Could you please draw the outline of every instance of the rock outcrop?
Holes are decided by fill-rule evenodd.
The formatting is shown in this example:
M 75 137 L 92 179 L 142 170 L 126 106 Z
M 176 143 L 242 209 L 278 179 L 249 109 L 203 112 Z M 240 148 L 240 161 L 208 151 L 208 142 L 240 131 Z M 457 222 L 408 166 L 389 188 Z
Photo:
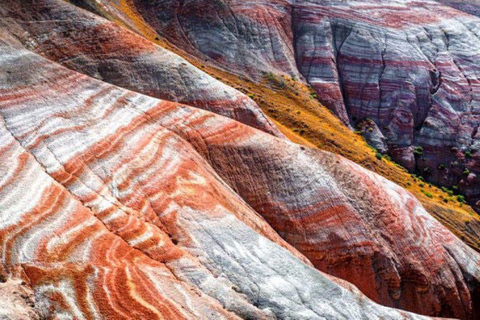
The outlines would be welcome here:
M 190 135 L 196 139 L 214 138 L 219 133 L 244 133 L 234 138 L 246 143 L 260 133 L 225 118 L 172 103 L 161 101 L 114 87 L 60 67 L 3 40 L 8 37 L 3 34 L 0 48 L 2 83 L 0 98 L 2 106 L 0 169 L 3 177 L 0 189 L 2 263 L 8 271 L 20 264 L 36 292 L 42 313 L 60 317 L 129 318 L 136 316 L 151 318 L 262 318 L 381 317 L 386 315 L 399 319 L 417 317 L 375 305 L 350 286 L 326 276 L 309 266 L 307 260 L 287 244 L 248 206 L 227 186 L 198 152 L 179 134 Z M 205 152 L 209 144 L 194 145 Z M 266 134 L 260 135 L 263 139 L 277 141 Z
M 427 315 L 474 319 L 480 316 L 480 256 L 432 218 L 412 195 L 400 187 L 346 159 L 324 151 L 302 147 L 270 133 L 276 130 L 257 109 L 259 130 L 236 118 L 234 112 L 226 114 L 247 124 L 207 111 L 210 103 L 194 102 L 194 107 L 145 95 L 142 87 L 157 87 L 157 96 L 172 85 L 176 102 L 191 86 L 151 83 L 155 63 L 142 61 L 142 39 L 60 0 L 44 0 L 25 5 L 25 1 L 2 1 L 0 27 L 0 241 L 2 267 L 8 273 L 20 268 L 35 292 L 38 307 L 44 316 L 67 318 L 190 318 L 319 319 L 323 318 L 372 319 L 422 319 L 419 315 L 383 306 L 371 301 Z M 72 46 L 64 46 L 70 35 L 57 36 L 70 23 L 78 23 L 69 32 L 76 32 L 81 54 L 75 55 Z M 95 36 L 105 30 L 88 31 L 91 25 L 124 35 L 115 39 L 115 48 L 106 38 L 95 44 Z M 178 57 L 168 53 L 154 59 L 164 66 L 177 66 Z M 109 75 L 100 75 L 91 70 L 109 61 Z M 214 88 L 222 86 L 196 69 L 201 81 L 206 78 Z M 228 111 L 232 104 L 217 104 L 216 113 Z M 192 97 L 199 97 L 197 84 L 192 87 Z M 135 68 L 144 65 L 141 79 Z M 216 90 L 205 95 L 215 101 Z M 242 97 L 234 89 L 228 97 Z M 76 59 L 86 63 L 67 62 Z
M 148 1 L 134 0 L 133 6 L 142 18 L 160 34 L 189 53 L 238 74 L 246 75 L 257 81 L 276 73 L 303 80 L 314 88 L 320 101 L 334 111 L 345 124 L 355 128 L 358 123 L 369 119 L 373 120 L 385 138 L 388 150 L 393 159 L 411 171 L 419 173 L 439 185 L 460 190 L 476 210 L 480 210 L 480 158 L 478 135 L 479 78 L 480 70 L 476 62 L 480 56 L 480 21 L 477 2 L 465 1 L 413 1 L 409 0 L 391 1 L 360 1 L 278 0 L 247 2 L 243 1 Z M 113 1 L 103 0 L 104 8 L 116 8 Z
M 13 320 L 38 320 L 42 318 L 39 311 L 35 305 L 35 299 L 33 291 L 25 282 L 17 278 L 2 278 L 0 282 L 0 319 Z
M 351 281 L 371 298 L 384 304 L 427 314 L 467 318 L 475 316 L 474 299 L 479 279 L 479 256 L 429 216 L 414 198 L 400 188 L 342 158 L 316 150 L 308 150 L 236 122 L 196 109 L 148 97 L 107 84 L 61 67 L 26 50 L 16 38 L 16 28 L 3 28 L 1 49 L 2 71 L 1 104 L 3 148 L 2 158 L 2 240 L 6 268 L 22 266 L 41 300 L 41 307 L 58 315 L 127 317 L 132 312 L 155 318 L 160 315 L 172 317 L 317 317 L 402 316 L 396 312 L 370 303 L 353 289 L 341 287 L 333 280 L 313 269 L 298 249 L 319 269 Z
M 438 2 L 452 7 L 459 10 L 478 16 L 480 16 L 480 1 L 476 0 L 435 0 Z
M 205 109 L 229 117 L 278 136 L 282 136 L 252 100 L 245 95 L 227 86 L 196 68 L 180 57 L 152 43 L 113 23 L 61 1 L 4 1 L 0 10 L 2 17 L 2 24 L 10 29 L 12 34 L 30 49 L 69 68 L 112 84 L 158 98 L 174 101 Z M 65 17 L 58 21 L 57 16 Z

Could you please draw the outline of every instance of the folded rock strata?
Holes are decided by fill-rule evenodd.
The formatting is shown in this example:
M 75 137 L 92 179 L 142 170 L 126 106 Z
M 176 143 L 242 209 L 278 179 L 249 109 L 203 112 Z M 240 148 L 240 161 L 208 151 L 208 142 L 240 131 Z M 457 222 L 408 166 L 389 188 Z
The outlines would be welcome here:
M 276 139 L 222 117 L 172 103 L 154 99 L 114 87 L 60 67 L 6 41 L 4 35 L 0 48 L 2 83 L 0 91 L 1 111 L 0 195 L 2 263 L 7 270 L 20 265 L 34 288 L 44 315 L 63 317 L 129 319 L 133 317 L 150 318 L 273 318 L 371 318 L 387 316 L 400 319 L 421 317 L 376 305 L 351 286 L 321 273 L 309 266 L 305 258 L 287 244 L 247 205 L 221 179 L 207 162 L 178 132 L 201 139 L 228 132 L 229 126 L 245 134 L 236 138 L 247 142 L 258 134 L 266 140 Z M 203 123 L 207 130 L 195 129 Z M 208 148 L 205 143 L 197 149 Z M 31 73 L 22 72 L 26 67 Z
M 219 67 L 258 81 L 276 74 L 281 74 L 303 80 L 314 88 L 320 101 L 334 111 L 343 122 L 352 127 L 368 119 L 373 120 L 386 140 L 387 150 L 393 159 L 411 171 L 416 171 L 441 186 L 458 188 L 477 211 L 480 210 L 480 161 L 478 125 L 479 89 L 480 23 L 478 16 L 478 3 L 474 1 L 418 1 L 406 0 L 376 1 L 372 0 L 350 1 L 288 0 L 238 1 L 217 1 L 197 0 L 193 1 L 163 0 L 149 1 L 135 0 L 130 2 L 141 18 L 160 34 L 179 47 L 201 59 L 208 59 Z M 119 11 L 114 1 L 100 0 L 101 4 L 113 14 Z M 124 15 L 120 20 L 129 21 Z
M 480 255 L 468 247 L 432 218 L 411 194 L 392 183 L 338 156 L 318 150 L 304 148 L 241 123 L 206 111 L 136 93 L 65 68 L 28 50 L 35 50 L 18 35 L 18 28 L 0 28 L 0 178 L 0 244 L 2 248 L 2 263 L 7 270 L 20 266 L 33 286 L 43 313 L 60 317 L 155 318 L 351 318 L 420 318 L 416 315 L 376 305 L 365 296 L 383 304 L 428 315 L 457 317 L 466 319 L 478 317 L 480 272 Z M 366 296 L 345 282 L 319 272 L 311 266 L 355 284 Z

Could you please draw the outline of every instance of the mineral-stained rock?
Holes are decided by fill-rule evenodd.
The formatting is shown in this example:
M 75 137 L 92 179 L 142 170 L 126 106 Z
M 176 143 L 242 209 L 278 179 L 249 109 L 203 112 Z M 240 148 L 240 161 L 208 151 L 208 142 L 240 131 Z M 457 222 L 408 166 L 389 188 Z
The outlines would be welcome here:
M 151 1 L 133 0 L 132 6 L 158 33 L 191 54 L 234 72 L 258 80 L 274 72 L 305 80 L 315 89 L 321 102 L 333 110 L 344 123 L 352 127 L 368 118 L 373 120 L 386 138 L 389 153 L 398 162 L 412 171 L 417 171 L 432 181 L 447 187 L 458 186 L 476 210 L 480 208 L 480 165 L 480 147 L 478 131 L 478 109 L 480 102 L 480 68 L 477 62 L 480 58 L 480 18 L 473 15 L 478 14 L 478 1 L 424 1 L 402 0 L 380 1 L 376 0 L 346 1 L 312 0 L 216 1 L 196 0 L 192 1 L 162 0 Z M 466 168 L 477 176 L 473 182 L 465 183 L 464 174 Z M 106 8 L 116 8 L 114 1 L 100 0 Z M 415 154 L 416 147 L 423 147 L 422 155 Z
M 345 109 L 331 106 L 343 120 L 347 114 L 352 127 L 367 118 L 373 119 L 386 138 L 389 151 L 395 160 L 410 170 L 419 172 L 430 180 L 448 187 L 458 185 L 473 204 L 480 198 L 479 180 L 469 184 L 464 183 L 465 168 L 478 173 L 476 137 L 479 121 L 476 109 L 479 105 L 480 89 L 477 76 L 480 70 L 476 62 L 480 56 L 480 41 L 477 35 L 480 23 L 478 18 L 434 2 L 397 1 L 395 6 L 372 1 L 353 1 L 342 4 L 335 2 L 311 2 L 298 6 L 296 28 L 301 31 L 308 27 L 301 37 L 314 38 L 322 32 L 331 36 L 322 38 L 323 44 L 313 48 L 314 56 L 332 56 L 336 66 L 332 68 L 329 61 L 316 60 L 316 67 L 320 70 L 330 69 L 336 77 L 325 77 L 317 72 L 301 71 L 317 90 L 321 99 L 321 92 L 325 82 L 336 81 L 343 95 Z M 305 49 L 296 53 L 301 69 L 312 55 Z M 472 154 L 471 159 L 465 159 L 465 154 Z M 326 22 L 329 28 L 321 27 Z
M 388 1 L 363 0 L 359 1 L 282 0 L 248 1 L 192 1 L 164 0 L 150 1 L 134 0 L 134 7 L 157 32 L 188 52 L 202 59 L 208 59 L 221 67 L 257 80 L 273 72 L 302 78 L 315 89 L 321 102 L 333 110 L 344 123 L 353 127 L 367 118 L 373 119 L 386 140 L 388 151 L 395 160 L 412 171 L 417 171 L 432 181 L 447 187 L 458 186 L 476 210 L 480 208 L 480 163 L 480 147 L 478 131 L 478 108 L 480 103 L 479 66 L 477 62 L 480 58 L 480 18 L 466 13 L 478 14 L 478 1 L 414 1 L 410 0 Z M 464 173 L 466 168 L 477 175 L 473 182 L 466 183 Z M 112 1 L 101 0 L 106 7 L 113 7 Z M 423 147 L 422 155 L 415 154 L 415 147 Z
M 155 97 L 183 103 L 209 110 L 232 118 L 275 135 L 282 136 L 279 132 L 265 116 L 255 103 L 245 95 L 229 87 L 209 76 L 178 56 L 111 22 L 59 0 L 47 1 L 2 1 L 0 12 L 2 19 L 0 23 L 5 26 L 30 49 L 69 68 L 110 83 Z M 64 17 L 59 21 L 58 16 Z
M 135 93 L 69 70 L 26 50 L 14 31 L 3 27 L 0 32 L 0 245 L 4 254 L 1 262 L 8 271 L 20 264 L 36 292 L 41 310 L 60 317 L 155 318 L 273 318 L 413 318 L 418 316 L 376 305 L 351 286 L 311 268 L 308 258 L 316 268 L 350 281 L 369 297 L 381 303 L 429 315 L 453 316 L 468 319 L 478 315 L 478 288 L 480 280 L 480 256 L 433 219 L 409 193 L 392 183 L 338 156 L 318 150 L 308 149 L 213 113 Z
M 274 231 L 225 184 L 195 149 L 172 130 L 176 128 L 194 138 L 211 138 L 221 132 L 244 131 L 237 142 L 272 138 L 222 117 L 125 91 L 59 67 L 19 48 L 3 43 L 0 48 L 2 81 L 0 97 L 2 107 L 0 168 L 3 177 L 0 187 L 1 228 L 0 235 L 4 264 L 7 269 L 20 264 L 34 287 L 43 312 L 58 316 L 123 318 L 233 318 L 237 316 L 248 318 L 305 318 L 338 317 L 353 318 L 387 316 L 400 319 L 417 317 L 375 305 L 348 285 L 346 289 L 301 261 L 303 257 L 279 238 Z M 206 130 L 190 131 L 202 123 L 206 126 Z M 210 146 L 195 145 L 201 150 Z M 26 68 L 32 72 L 21 72 Z
M 435 0 L 438 2 L 452 7 L 465 12 L 478 16 L 480 16 L 480 1 L 478 0 Z
M 417 315 L 381 306 L 369 300 L 427 315 L 473 319 L 479 316 L 480 256 L 433 219 L 411 194 L 394 184 L 341 157 L 329 153 L 303 147 L 246 125 L 252 123 L 232 112 L 227 115 L 245 124 L 207 111 L 142 94 L 161 96 L 171 88 L 171 99 L 220 113 L 257 107 L 240 94 L 187 65 L 188 85 L 161 83 L 157 79 L 169 80 L 166 68 L 158 78 L 151 72 L 172 64 L 174 73 L 180 72 L 181 59 L 101 19 L 63 2 L 50 0 L 30 2 L 0 1 L 0 238 L 2 268 L 8 273 L 20 267 L 34 290 L 40 310 L 48 316 L 83 318 L 136 319 L 176 318 L 381 319 L 422 318 Z M 265 11 L 261 1 L 249 15 L 264 13 L 265 20 L 278 12 L 289 13 L 287 4 L 279 1 Z M 252 121 L 261 129 L 274 134 L 276 129 L 256 110 Z M 229 103 L 218 103 L 218 88 L 226 88 Z M 292 68 L 283 55 L 276 58 L 276 68 Z M 257 51 L 260 70 L 269 55 L 260 56 L 267 48 Z M 289 20 L 273 28 L 272 34 L 288 27 Z M 153 58 L 145 58 L 145 48 L 154 52 Z M 466 174 L 465 183 L 474 183 L 475 177 Z M 354 283 L 362 292 L 332 275 Z M 272 52 L 282 43 L 272 41 Z M 256 39 L 265 45 L 264 33 Z M 247 60 L 255 57 L 244 52 Z

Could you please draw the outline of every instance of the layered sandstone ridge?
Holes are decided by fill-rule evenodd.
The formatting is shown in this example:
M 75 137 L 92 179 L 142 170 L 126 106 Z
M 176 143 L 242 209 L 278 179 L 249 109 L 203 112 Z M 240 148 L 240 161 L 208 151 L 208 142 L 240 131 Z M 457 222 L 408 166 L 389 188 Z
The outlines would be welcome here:
M 157 87 L 159 97 L 171 84 L 157 85 L 150 73 L 137 82 L 135 67 L 143 65 L 148 74 L 156 64 L 141 59 L 143 51 L 132 45 L 144 41 L 104 20 L 60 1 L 47 0 L 38 2 L 2 1 L 0 27 L 0 236 L 3 266 L 8 273 L 20 267 L 32 286 L 43 316 L 125 319 L 134 318 L 280 318 L 414 319 L 423 317 L 382 306 L 371 301 L 428 315 L 474 319 L 479 317 L 480 255 L 464 244 L 428 214 L 419 202 L 402 188 L 337 155 L 300 146 L 271 134 L 261 116 L 254 118 L 262 131 L 247 125 L 251 123 L 231 112 L 227 115 L 244 123 L 206 111 L 210 103 L 198 102 L 197 108 L 141 94 L 143 87 Z M 125 51 L 108 48 L 112 43 L 94 41 L 102 28 L 123 35 L 115 39 Z M 70 34 L 57 35 L 72 21 L 79 24 L 68 32 L 76 32 L 81 54 L 75 55 L 73 47 L 65 46 Z M 71 59 L 84 61 L 95 68 L 107 60 L 110 73 L 126 79 L 98 74 Z M 154 59 L 163 66 L 180 61 L 178 57 L 167 53 Z M 217 104 L 216 114 L 229 111 L 233 104 Z M 201 79 L 208 79 L 217 88 L 221 85 L 196 69 Z M 177 95 L 191 87 L 174 85 Z M 355 283 L 362 293 L 353 286 L 330 275 Z M 199 95 L 196 86 L 192 87 L 192 98 Z M 231 88 L 232 96 L 242 96 Z
M 4 1 L 0 10 L 2 17 L 2 24 L 10 29 L 12 34 L 22 42 L 27 48 L 40 54 L 69 68 L 121 87 L 159 98 L 182 103 L 208 110 L 237 120 L 275 135 L 282 136 L 279 132 L 265 116 L 254 102 L 245 95 L 225 85 L 196 68 L 180 57 L 152 43 L 113 23 L 72 6 L 62 1 Z
M 321 102 L 335 112 L 344 123 L 354 128 L 364 120 L 373 119 L 378 132 L 372 140 L 386 140 L 381 148 L 407 169 L 417 172 L 439 185 L 460 190 L 476 210 L 480 210 L 480 176 L 478 131 L 479 79 L 480 70 L 476 62 L 480 56 L 480 21 L 476 2 L 464 1 L 336 1 L 303 0 L 225 1 L 198 0 L 185 2 L 175 0 L 118 2 L 102 0 L 103 8 L 113 15 L 129 4 L 142 20 L 164 37 L 190 54 L 214 64 L 218 67 L 257 81 L 279 75 L 301 79 L 312 86 Z M 127 24 L 132 24 L 131 16 L 116 16 Z
M 290 144 L 213 114 L 125 91 L 60 67 L 3 40 L 8 37 L 3 34 L 1 48 L 2 74 L 8 75 L 0 90 L 2 104 L 1 141 L 1 230 L 3 265 L 9 271 L 20 264 L 34 288 L 44 315 L 82 318 L 86 317 L 129 318 L 136 316 L 151 318 L 273 318 L 370 317 L 417 318 L 411 315 L 376 305 L 349 286 L 320 273 L 304 262 L 305 258 L 280 239 L 272 229 L 224 183 L 198 151 L 206 151 L 216 138 L 230 132 L 231 143 L 261 145 L 258 140 L 263 139 L 279 146 Z M 204 143 L 187 143 L 187 137 Z M 24 67 L 33 71 L 25 78 Z

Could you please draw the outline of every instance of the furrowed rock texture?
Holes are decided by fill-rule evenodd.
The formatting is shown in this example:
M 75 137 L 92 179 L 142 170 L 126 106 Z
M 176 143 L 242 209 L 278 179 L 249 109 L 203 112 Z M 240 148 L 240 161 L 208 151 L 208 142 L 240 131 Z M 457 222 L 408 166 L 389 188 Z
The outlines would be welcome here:
M 468 1 L 462 0 L 436 0 L 436 1 L 445 5 L 447 5 L 459 10 L 478 16 L 480 16 L 480 1 L 478 0 L 466 0 Z
M 262 150 L 265 141 L 285 158 L 290 155 L 281 151 L 286 148 L 298 151 L 295 145 L 229 119 L 197 109 L 159 100 L 110 85 L 61 67 L 22 48 L 16 40 L 1 29 L 0 54 L 0 243 L 3 269 L 7 271 L 20 267 L 34 289 L 43 317 L 129 319 L 135 317 L 145 319 L 169 318 L 200 319 L 266 318 L 307 319 L 339 318 L 358 319 L 420 319 L 424 317 L 376 305 L 349 284 L 321 273 L 310 266 L 307 260 L 278 236 L 269 225 L 224 182 L 207 161 L 208 149 L 229 146 L 239 158 L 244 145 Z M 461 258 L 466 272 L 477 270 L 477 256 Z M 299 153 L 304 157 L 321 158 L 322 154 Z M 454 252 L 468 254 L 468 249 L 462 245 Z
M 406 0 L 372 1 L 268 0 L 256 1 L 158 0 L 154 1 L 132 0 L 132 5 L 139 15 L 162 36 L 189 53 L 238 74 L 245 75 L 257 81 L 273 74 L 282 74 L 301 79 L 312 86 L 322 103 L 334 111 L 343 122 L 353 128 L 363 121 L 372 119 L 379 130 L 376 140 L 385 138 L 386 150 L 393 159 L 411 171 L 419 173 L 441 186 L 458 188 L 477 211 L 480 211 L 480 142 L 478 110 L 480 98 L 480 68 L 477 62 L 480 57 L 480 18 L 476 17 L 478 2 L 462 1 L 416 1 Z M 114 1 L 100 0 L 104 6 L 114 8 Z
M 383 304 L 424 314 L 472 319 L 479 315 L 480 255 L 461 242 L 427 213 L 414 197 L 398 186 L 338 156 L 315 149 L 307 149 L 230 119 L 203 110 L 149 97 L 102 82 L 60 66 L 27 50 L 11 28 L 0 28 L 0 240 L 3 267 L 8 270 L 20 265 L 34 288 L 42 313 L 59 317 L 156 318 L 295 318 L 400 319 L 421 317 L 372 303 L 367 296 Z M 366 296 L 349 284 L 315 270 L 307 259 L 318 269 L 356 284 Z
M 3 1 L 0 10 L 3 25 L 8 27 L 16 37 L 30 49 L 71 69 L 112 84 L 158 98 L 179 102 L 211 111 L 234 119 L 278 136 L 283 136 L 250 98 L 213 78 L 193 66 L 182 58 L 111 22 L 59 0 L 39 1 Z

